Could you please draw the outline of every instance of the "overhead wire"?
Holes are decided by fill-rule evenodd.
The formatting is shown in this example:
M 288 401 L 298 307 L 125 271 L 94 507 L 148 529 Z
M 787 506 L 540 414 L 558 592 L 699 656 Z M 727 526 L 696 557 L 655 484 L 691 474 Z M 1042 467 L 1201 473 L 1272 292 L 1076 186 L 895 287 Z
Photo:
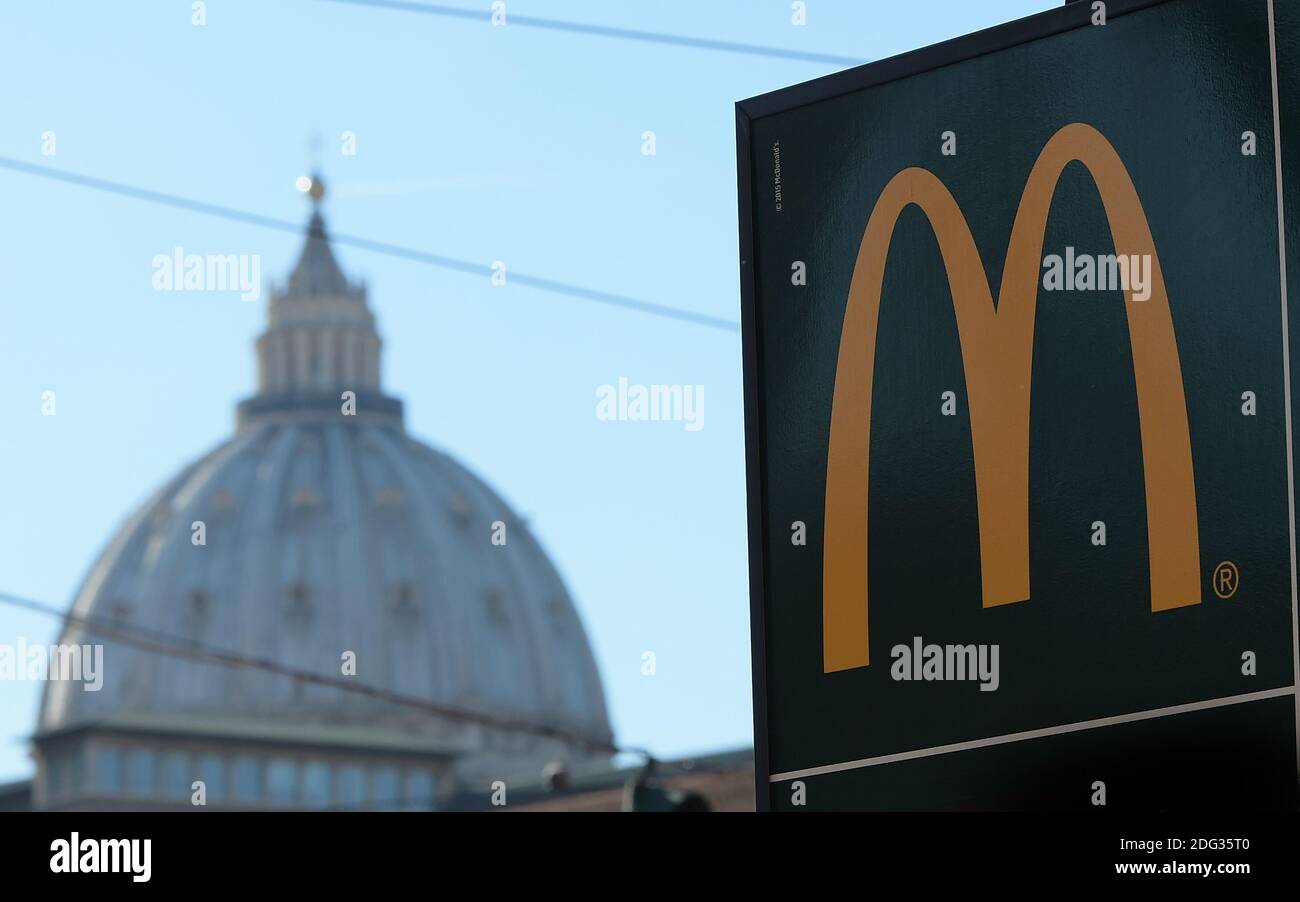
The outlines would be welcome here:
M 102 178 L 31 163 L 13 158 L 0 156 L 0 168 L 75 185 L 85 188 L 270 229 L 298 234 L 304 231 L 301 223 Z M 730 320 L 545 277 L 512 271 L 507 274 L 507 282 L 649 315 L 730 332 L 739 332 L 739 324 Z M 331 243 L 488 278 L 496 273 L 492 266 L 373 239 L 330 231 Z
M 0 604 L 58 618 L 68 625 L 81 628 L 90 634 L 109 638 L 147 652 L 202 663 L 264 672 L 303 683 L 335 689 L 454 721 L 475 723 L 490 728 L 562 740 L 592 752 L 629 753 L 651 757 L 647 750 L 619 745 L 567 728 L 520 719 L 500 716 L 444 704 L 371 685 L 349 676 L 325 674 L 288 666 L 269 658 L 246 655 L 141 625 L 61 611 L 53 605 L 5 592 L 0 592 Z

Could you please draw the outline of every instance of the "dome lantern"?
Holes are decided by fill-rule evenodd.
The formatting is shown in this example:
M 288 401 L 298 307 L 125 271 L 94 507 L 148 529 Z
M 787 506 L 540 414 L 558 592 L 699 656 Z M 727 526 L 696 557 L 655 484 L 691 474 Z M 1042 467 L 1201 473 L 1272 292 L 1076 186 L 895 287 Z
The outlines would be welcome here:
M 383 393 L 381 382 L 382 345 L 364 284 L 351 282 L 340 266 L 332 248 L 321 207 L 327 190 L 318 172 L 297 179 L 297 189 L 311 197 L 312 211 L 297 262 L 283 285 L 271 288 L 267 327 L 256 343 L 258 393 L 238 406 L 238 420 L 241 430 L 251 421 L 267 416 L 338 416 L 346 393 L 351 391 L 357 417 L 379 417 L 401 425 L 402 402 Z

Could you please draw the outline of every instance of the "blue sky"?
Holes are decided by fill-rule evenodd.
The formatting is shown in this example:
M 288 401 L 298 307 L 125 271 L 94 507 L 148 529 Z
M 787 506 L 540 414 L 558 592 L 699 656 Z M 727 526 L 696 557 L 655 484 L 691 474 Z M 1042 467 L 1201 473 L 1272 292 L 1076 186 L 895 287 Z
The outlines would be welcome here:
M 836 66 L 487 23 L 488 0 L 444 4 L 483 12 L 481 22 L 309 0 L 208 0 L 206 27 L 191 26 L 190 1 L 48 2 L 0 7 L 0 156 L 304 222 L 308 208 L 293 182 L 312 165 L 312 135 L 320 135 L 319 162 L 332 192 L 325 209 L 333 230 L 625 295 L 738 321 L 733 102 L 834 71 Z M 530 520 L 567 582 L 594 642 L 619 741 L 670 756 L 741 746 L 751 741 L 740 335 L 612 308 L 349 248 L 338 249 L 346 270 L 367 280 L 386 346 L 385 386 L 407 402 L 409 430 L 469 464 Z M 123 198 L 0 168 L 0 462 L 0 590 L 65 606 L 119 521 L 172 472 L 229 435 L 235 402 L 254 388 L 252 341 L 263 325 L 264 305 L 230 295 L 153 292 L 151 260 L 179 245 L 195 253 L 260 254 L 263 280 L 283 278 L 298 252 L 298 236 Z M 1058 5 L 1058 0 L 807 0 L 807 26 L 793 27 L 787 0 L 632 2 L 508 0 L 510 13 L 875 60 Z M 704 429 L 687 432 L 680 423 L 602 422 L 595 417 L 596 388 L 619 381 L 704 385 Z M 40 685 L 0 681 L 0 780 L 25 776 Z M 0 606 L 0 643 L 53 641 L 58 627 L 51 619 Z M 41 417 L 42 392 L 57 392 L 58 415 Z M 645 650 L 657 654 L 656 676 L 640 675 Z M 356 156 L 339 152 L 342 132 L 356 134 Z M 57 155 L 41 155 L 41 135 L 55 132 Z M 644 131 L 655 131 L 657 155 L 640 153 Z

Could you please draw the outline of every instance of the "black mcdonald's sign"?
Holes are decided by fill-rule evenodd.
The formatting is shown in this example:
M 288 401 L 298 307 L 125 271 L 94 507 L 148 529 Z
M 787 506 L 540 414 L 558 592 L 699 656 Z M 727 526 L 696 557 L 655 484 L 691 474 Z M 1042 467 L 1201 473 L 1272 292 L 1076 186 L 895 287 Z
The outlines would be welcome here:
M 1300 263 L 1287 268 L 1287 244 L 1300 249 L 1300 187 L 1287 165 L 1300 134 L 1300 4 L 1259 0 L 1110 0 L 1100 22 L 1092 3 L 1079 3 L 737 104 L 757 791 L 760 810 L 1296 808 L 1298 759 L 1295 517 L 1292 347 L 1300 336 Z

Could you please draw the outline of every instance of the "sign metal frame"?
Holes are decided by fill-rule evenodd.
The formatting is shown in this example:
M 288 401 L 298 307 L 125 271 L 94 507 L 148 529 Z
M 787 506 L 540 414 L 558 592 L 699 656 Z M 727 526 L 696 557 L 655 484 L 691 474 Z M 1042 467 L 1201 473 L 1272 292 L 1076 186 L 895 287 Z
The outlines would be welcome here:
M 771 810 L 772 784 L 799 774 L 771 774 L 769 744 L 766 605 L 767 513 L 763 473 L 761 328 L 755 284 L 755 236 L 752 126 L 755 120 L 934 70 L 1091 25 L 1092 3 L 1068 2 L 1063 6 L 951 40 L 737 102 L 736 107 L 738 206 L 748 542 L 749 552 L 750 621 L 756 806 L 759 811 Z M 1282 191 L 1283 165 L 1274 1 L 1268 0 L 1277 174 L 1285 378 L 1288 504 L 1291 553 L 1291 602 L 1293 657 L 1292 686 L 1257 694 L 1262 696 L 1293 695 L 1297 706 L 1297 763 L 1300 770 L 1300 626 L 1297 611 L 1294 452 L 1292 428 L 1289 332 L 1290 322 L 1287 306 L 1285 224 Z M 1038 736 L 1103 724 L 1074 724 L 957 744 L 976 746 L 1028 740 Z M 1180 0 L 1108 0 L 1106 13 L 1108 20 Z M 1136 715 L 1149 717 L 1180 713 L 1183 705 Z M 1224 704 L 1227 700 L 1211 700 L 1201 705 Z M 808 769 L 812 772 L 833 771 L 833 767 Z M 913 755 L 884 756 L 903 760 Z M 946 749 L 925 750 L 938 755 Z M 846 769 L 859 763 L 845 762 Z

